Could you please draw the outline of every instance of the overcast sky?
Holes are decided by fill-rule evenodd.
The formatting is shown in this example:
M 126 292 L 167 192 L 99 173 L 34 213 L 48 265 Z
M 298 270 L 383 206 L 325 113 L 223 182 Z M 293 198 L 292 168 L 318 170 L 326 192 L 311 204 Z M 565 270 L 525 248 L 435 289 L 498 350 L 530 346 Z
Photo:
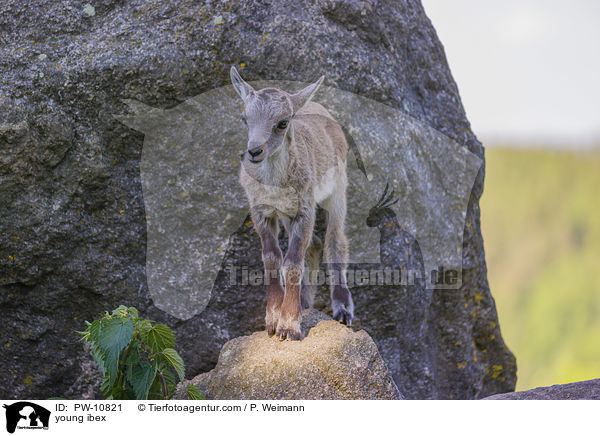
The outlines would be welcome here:
M 564 142 L 576 147 L 600 142 L 600 0 L 421 0 L 444 46 L 448 60 L 474 131 L 483 141 L 489 143 L 501 139 L 524 141 Z

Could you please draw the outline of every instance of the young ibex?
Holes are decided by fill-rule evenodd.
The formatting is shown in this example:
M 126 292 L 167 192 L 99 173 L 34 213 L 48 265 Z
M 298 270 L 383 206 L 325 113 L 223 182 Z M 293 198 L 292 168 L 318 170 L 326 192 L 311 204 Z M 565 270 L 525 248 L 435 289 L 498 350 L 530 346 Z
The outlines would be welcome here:
M 240 180 L 249 200 L 252 220 L 261 241 L 267 291 L 266 328 L 270 335 L 275 333 L 281 339 L 301 339 L 300 323 L 301 309 L 312 306 L 314 286 L 301 285 L 306 256 L 311 271 L 319 270 L 321 242 L 313 233 L 316 205 L 320 205 L 328 212 L 325 242 L 325 259 L 328 264 L 333 315 L 335 319 L 350 325 L 353 317 L 354 306 L 344 275 L 348 256 L 348 245 L 344 232 L 344 223 L 346 212 L 346 158 L 348 146 L 342 129 L 323 106 L 310 101 L 325 77 L 292 95 L 274 87 L 256 91 L 242 79 L 234 66 L 230 73 L 233 86 L 244 102 L 242 118 L 248 129 L 247 151 L 242 156 Z M 288 238 L 288 249 L 284 258 L 278 244 L 279 220 L 284 224 Z M 280 282 L 280 267 L 284 277 L 285 293 Z

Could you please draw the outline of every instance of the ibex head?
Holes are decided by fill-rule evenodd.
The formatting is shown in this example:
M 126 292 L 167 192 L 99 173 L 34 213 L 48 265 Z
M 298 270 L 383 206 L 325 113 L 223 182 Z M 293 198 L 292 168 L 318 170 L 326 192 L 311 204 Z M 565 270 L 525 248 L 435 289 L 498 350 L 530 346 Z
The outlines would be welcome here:
M 258 91 L 242 79 L 235 67 L 232 67 L 230 73 L 232 84 L 244 103 L 244 109 L 242 113 L 242 120 L 248 127 L 248 141 L 247 150 L 249 161 L 253 163 L 259 163 L 281 148 L 292 121 L 293 115 L 311 99 L 323 81 L 324 76 L 315 82 L 295 94 L 291 94 L 276 88 L 265 88 Z

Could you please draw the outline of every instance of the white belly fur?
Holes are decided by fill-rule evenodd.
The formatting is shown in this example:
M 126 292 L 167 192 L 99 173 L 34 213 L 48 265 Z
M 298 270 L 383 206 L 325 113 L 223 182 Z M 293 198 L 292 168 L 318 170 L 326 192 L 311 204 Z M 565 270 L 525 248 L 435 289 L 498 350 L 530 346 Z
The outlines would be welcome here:
M 337 180 L 336 175 L 337 166 L 329 168 L 317 187 L 316 187 L 314 195 L 316 203 L 320 203 L 331 196 L 335 189 Z

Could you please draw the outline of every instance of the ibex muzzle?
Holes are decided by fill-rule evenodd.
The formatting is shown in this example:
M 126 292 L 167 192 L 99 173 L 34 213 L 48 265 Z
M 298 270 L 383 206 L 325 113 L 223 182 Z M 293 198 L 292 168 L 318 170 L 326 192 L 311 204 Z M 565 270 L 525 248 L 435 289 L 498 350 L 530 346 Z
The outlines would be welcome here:
M 249 200 L 252 220 L 261 241 L 267 291 L 266 327 L 269 334 L 276 334 L 282 339 L 301 339 L 300 324 L 301 309 L 311 306 L 316 286 L 304 282 L 303 272 L 306 259 L 310 271 L 319 270 L 322 243 L 313 233 L 317 203 L 328 212 L 324 252 L 330 271 L 330 288 L 334 318 L 350 325 L 353 318 L 354 305 L 346 283 L 345 272 L 348 255 L 348 245 L 344 232 L 344 223 L 346 212 L 346 158 L 348 146 L 342 129 L 324 107 L 310 101 L 325 77 L 292 95 L 275 87 L 256 91 L 242 79 L 236 69 L 231 67 L 231 81 L 244 103 L 241 119 L 248 127 L 248 147 L 243 156 L 240 174 L 240 181 Z M 288 238 L 288 249 L 284 257 L 278 243 L 279 223 L 285 227 Z M 285 284 L 285 291 L 281 282 L 281 273 Z
M 250 142 L 248 145 L 248 154 L 250 155 L 250 159 L 249 160 L 254 163 L 258 163 L 262 161 L 265 155 L 265 145 L 261 144 L 256 145 L 256 143 Z

